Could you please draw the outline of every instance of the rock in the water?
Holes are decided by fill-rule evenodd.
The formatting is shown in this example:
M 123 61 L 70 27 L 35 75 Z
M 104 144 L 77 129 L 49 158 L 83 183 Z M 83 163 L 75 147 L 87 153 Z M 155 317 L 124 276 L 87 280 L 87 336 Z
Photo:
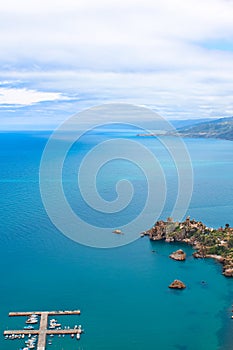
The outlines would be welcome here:
M 229 268 L 225 269 L 225 271 L 223 273 L 224 276 L 229 277 L 233 277 L 233 268 Z
M 180 249 L 176 251 L 169 255 L 169 257 L 175 260 L 182 261 L 184 261 L 186 258 L 186 253 L 182 250 Z
M 195 252 L 191 255 L 193 255 L 193 257 L 198 259 L 199 258 L 203 258 L 203 255 L 199 254 L 201 253 Z
M 178 280 L 174 280 L 169 286 L 169 288 L 176 289 L 182 289 L 186 288 L 186 286 L 182 281 Z

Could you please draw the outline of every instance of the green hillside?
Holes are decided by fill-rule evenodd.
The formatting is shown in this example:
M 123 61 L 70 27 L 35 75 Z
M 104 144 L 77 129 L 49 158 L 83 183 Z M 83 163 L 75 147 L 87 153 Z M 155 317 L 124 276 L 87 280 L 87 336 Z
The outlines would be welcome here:
M 191 126 L 178 129 L 179 134 L 183 136 L 192 137 L 216 138 L 231 140 L 233 140 L 233 117 L 228 117 L 230 118 L 223 118 L 215 120 L 214 121 L 201 123 Z

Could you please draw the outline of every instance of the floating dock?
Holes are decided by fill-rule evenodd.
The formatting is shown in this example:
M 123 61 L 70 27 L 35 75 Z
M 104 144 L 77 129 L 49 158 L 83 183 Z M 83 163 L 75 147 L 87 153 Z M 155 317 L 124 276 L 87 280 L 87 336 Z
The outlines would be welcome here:
M 35 329 L 30 330 L 26 329 L 20 330 L 5 330 L 4 332 L 4 336 L 13 334 L 16 335 L 22 334 L 27 335 L 31 334 L 32 335 L 38 335 L 37 350 L 45 350 L 46 348 L 46 339 L 47 335 L 66 334 L 81 334 L 82 330 L 80 328 L 68 329 L 48 329 L 48 318 L 49 316 L 58 315 L 79 315 L 81 314 L 80 310 L 75 310 L 71 311 L 43 311 L 21 312 L 10 312 L 9 315 L 10 317 L 23 316 L 27 316 L 29 317 L 33 315 L 37 315 L 40 316 L 40 326 L 38 330 L 33 330 Z
M 11 312 L 9 313 L 9 317 L 24 316 L 30 316 L 34 314 L 39 316 L 43 313 L 47 313 L 51 316 L 56 315 L 80 315 L 81 313 L 81 311 L 80 310 L 64 311 L 58 310 L 60 311 L 39 311 L 21 312 Z

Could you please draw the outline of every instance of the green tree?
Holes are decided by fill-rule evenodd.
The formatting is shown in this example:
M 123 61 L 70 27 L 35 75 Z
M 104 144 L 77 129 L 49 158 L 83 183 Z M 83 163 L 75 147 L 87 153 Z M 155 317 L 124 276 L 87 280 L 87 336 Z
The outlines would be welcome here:
M 233 248 L 233 238 L 230 238 L 228 242 L 228 244 L 229 248 Z

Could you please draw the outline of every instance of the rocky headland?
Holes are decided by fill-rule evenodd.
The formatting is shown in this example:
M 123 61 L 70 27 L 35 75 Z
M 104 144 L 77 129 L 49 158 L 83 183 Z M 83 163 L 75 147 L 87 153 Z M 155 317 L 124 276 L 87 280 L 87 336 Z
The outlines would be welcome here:
M 216 229 L 210 228 L 208 227 L 200 221 L 192 220 L 188 216 L 184 222 L 176 222 L 169 218 L 165 221 L 157 221 L 153 227 L 142 234 L 144 235 L 148 235 L 152 241 L 163 240 L 167 242 L 182 242 L 190 245 L 197 251 L 192 254 L 196 258 L 214 258 L 223 265 L 223 275 L 229 277 L 233 277 L 233 229 L 227 224 L 223 227 Z M 170 257 L 176 260 L 184 260 L 186 256 L 182 250 L 178 250 L 170 255 Z

